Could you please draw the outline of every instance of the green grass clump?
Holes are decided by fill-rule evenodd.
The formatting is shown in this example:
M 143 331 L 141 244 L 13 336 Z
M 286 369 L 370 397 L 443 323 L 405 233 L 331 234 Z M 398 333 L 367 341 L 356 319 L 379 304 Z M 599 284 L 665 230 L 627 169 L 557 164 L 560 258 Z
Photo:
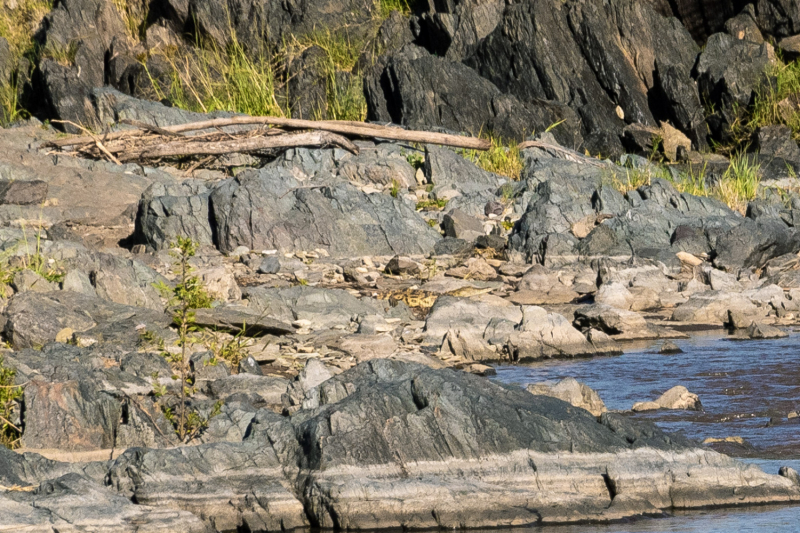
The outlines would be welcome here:
M 35 53 L 35 46 L 33 40 L 33 36 L 45 15 L 49 13 L 53 6 L 53 0 L 18 0 L 13 10 L 5 3 L 0 4 L 0 37 L 5 38 L 9 45 L 12 64 L 16 66 L 21 58 Z M 0 123 L 4 126 L 19 119 L 29 117 L 28 113 L 19 107 L 17 81 L 17 73 L 13 72 L 10 82 L 0 84 Z
M 713 195 L 733 209 L 743 214 L 746 212 L 747 204 L 756 198 L 761 178 L 760 164 L 752 157 L 742 153 L 737 153 L 731 158 L 730 165 L 718 183 L 714 187 Z
M 23 395 L 23 388 L 14 384 L 16 373 L 14 369 L 5 366 L 3 357 L 0 355 L 0 445 L 10 448 L 14 448 L 18 446 L 21 435 L 21 429 L 12 422 L 19 407 L 18 401 Z
M 433 210 L 442 210 L 447 204 L 447 200 L 443 199 L 437 199 L 439 200 L 431 199 L 427 199 L 429 200 L 424 200 L 417 203 L 416 206 L 417 211 L 424 210 L 428 211 Z
M 790 109 L 782 109 L 781 102 L 792 96 L 797 99 L 796 104 L 800 108 L 800 62 L 794 61 L 789 63 L 777 62 L 769 68 L 768 73 L 771 82 L 763 86 L 757 91 L 746 125 L 748 132 L 755 131 L 758 127 L 775 124 L 784 124 L 791 128 L 795 137 L 800 139 L 800 113 L 794 112 Z
M 198 42 L 195 51 L 183 54 L 164 52 L 163 57 L 170 65 L 172 72 L 170 87 L 164 88 L 154 77 L 150 77 L 157 98 L 168 98 L 177 107 L 197 112 L 232 111 L 257 116 L 286 116 L 285 111 L 278 102 L 277 73 L 279 66 L 265 48 L 257 52 L 249 52 L 240 44 L 234 35 L 230 44 L 224 49 L 210 42 Z
M 670 174 L 670 180 L 678 191 L 682 193 L 687 193 L 696 196 L 709 196 L 710 191 L 707 185 L 705 176 L 707 167 L 707 163 L 698 171 L 691 165 L 688 171 L 682 174 L 680 180 L 672 180 Z
M 326 77 L 327 110 L 325 114 L 327 119 L 336 120 L 365 121 L 367 110 L 366 100 L 363 93 L 363 77 L 353 70 L 360 56 L 369 45 L 367 40 L 355 39 L 345 33 L 327 30 L 313 32 L 295 41 L 285 48 L 284 54 L 291 57 L 297 56 L 306 49 L 313 46 L 319 47 L 324 53 L 324 58 L 319 66 Z M 348 76 L 342 76 L 341 73 L 352 73 Z M 318 118 L 323 118 L 320 110 Z
M 484 170 L 508 177 L 513 180 L 519 180 L 523 166 L 521 155 L 517 142 L 510 141 L 510 142 L 492 134 L 481 134 L 480 137 L 491 141 L 491 148 L 485 151 L 464 149 L 458 151 L 462 156 Z
M 379 20 L 387 20 L 393 11 L 397 11 L 403 15 L 409 15 L 412 13 L 414 6 L 414 0 L 375 0 L 374 9 L 374 13 Z
M 282 76 L 287 64 L 309 47 L 317 46 L 325 53 L 320 68 L 326 80 L 326 109 L 318 111 L 316 118 L 361 121 L 365 120 L 367 109 L 362 87 L 362 77 L 357 73 L 351 73 L 365 44 L 359 41 L 353 41 L 345 35 L 319 31 L 284 44 L 274 50 L 265 45 L 258 51 L 246 50 L 233 33 L 230 44 L 223 48 L 211 42 L 198 41 L 193 52 L 188 53 L 169 50 L 160 52 L 172 69 L 169 87 L 164 87 L 154 77 L 150 77 L 156 98 L 168 98 L 176 107 L 199 112 L 226 111 L 243 113 L 255 116 L 291 116 L 288 104 L 291 100 L 286 81 Z

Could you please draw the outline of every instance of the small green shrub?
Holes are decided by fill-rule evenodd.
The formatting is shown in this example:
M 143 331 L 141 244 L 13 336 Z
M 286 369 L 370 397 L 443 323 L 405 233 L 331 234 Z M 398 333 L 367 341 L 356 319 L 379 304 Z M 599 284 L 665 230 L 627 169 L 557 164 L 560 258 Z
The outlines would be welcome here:
M 193 270 L 188 261 L 196 254 L 197 244 L 190 238 L 178 237 L 171 253 L 177 263 L 173 271 L 177 276 L 177 282 L 172 289 L 162 282 L 156 286 L 168 302 L 168 306 L 173 312 L 173 323 L 178 329 L 178 337 L 177 345 L 181 351 L 173 352 L 165 350 L 161 353 L 173 368 L 173 380 L 181 380 L 178 396 L 177 413 L 163 401 L 159 404 L 166 417 L 173 425 L 178 436 L 182 442 L 188 441 L 207 424 L 208 419 L 202 419 L 198 413 L 188 408 L 188 400 L 196 391 L 187 346 L 196 341 L 193 335 L 198 329 L 195 324 L 195 310 L 203 308 L 209 308 L 214 300 L 205 290 L 200 279 L 192 274 Z M 157 398 L 164 398 L 168 393 L 166 388 L 154 382 L 154 393 Z
M 5 366 L 4 362 L 4 358 L 0 355 L 0 445 L 10 448 L 14 448 L 18 446 L 21 435 L 21 428 L 12 422 L 19 408 L 19 400 L 23 394 L 23 388 L 14 384 L 16 373 L 14 369 Z

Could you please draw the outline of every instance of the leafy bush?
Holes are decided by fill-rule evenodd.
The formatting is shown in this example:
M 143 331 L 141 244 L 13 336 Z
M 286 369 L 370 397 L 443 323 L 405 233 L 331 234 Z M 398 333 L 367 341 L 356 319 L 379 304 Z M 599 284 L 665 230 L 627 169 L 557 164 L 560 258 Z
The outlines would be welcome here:
M 178 329 L 177 351 L 164 350 L 162 354 L 172 367 L 174 380 L 181 380 L 177 400 L 177 412 L 164 401 L 159 404 L 166 417 L 172 423 L 179 438 L 184 442 L 188 441 L 207 425 L 207 419 L 203 419 L 198 412 L 189 409 L 188 400 L 196 391 L 187 348 L 189 344 L 195 341 L 193 335 L 197 330 L 195 323 L 195 310 L 210 307 L 213 300 L 204 288 L 200 279 L 193 275 L 189 260 L 196 254 L 197 244 L 190 238 L 178 237 L 171 253 L 177 261 L 173 271 L 177 276 L 177 282 L 172 289 L 162 282 L 156 286 L 168 300 L 168 306 L 173 312 L 173 322 Z M 154 384 L 154 391 L 157 398 L 164 398 L 169 394 L 165 387 Z

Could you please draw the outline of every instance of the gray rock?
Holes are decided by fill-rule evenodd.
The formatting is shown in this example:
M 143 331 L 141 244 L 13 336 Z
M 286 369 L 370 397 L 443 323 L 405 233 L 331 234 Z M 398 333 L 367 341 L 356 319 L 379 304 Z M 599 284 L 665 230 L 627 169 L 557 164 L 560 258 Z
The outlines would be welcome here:
M 217 399 L 224 400 L 231 395 L 242 393 L 252 394 L 268 405 L 281 405 L 281 396 L 287 392 L 290 383 L 285 379 L 245 373 L 228 376 L 208 383 L 210 393 Z
M 394 122 L 413 127 L 436 126 L 455 131 L 477 132 L 484 129 L 508 138 L 520 138 L 534 129 L 542 131 L 552 124 L 566 119 L 568 125 L 561 129 L 575 134 L 578 122 L 574 114 L 568 107 L 552 102 L 538 101 L 529 105 L 515 97 L 505 94 L 490 81 L 462 63 L 454 63 L 430 54 L 423 48 L 413 45 L 408 45 L 381 58 L 366 74 L 365 87 L 369 119 L 381 122 Z M 565 142 L 572 140 L 568 133 L 561 139 Z
M 744 317 L 748 317 L 750 321 L 764 316 L 765 312 L 761 310 L 744 295 L 733 293 L 719 293 L 712 290 L 692 295 L 687 302 L 679 305 L 672 313 L 672 320 L 704 324 L 721 325 L 729 321 L 729 312 L 733 311 Z M 748 322 L 744 327 L 750 326 Z
M 29 291 L 44 293 L 60 289 L 58 284 L 53 282 L 48 281 L 43 277 L 37 273 L 29 269 L 25 269 L 15 273 L 11 285 L 15 291 L 19 293 Z
M 218 307 L 207 309 L 199 309 L 195 311 L 195 322 L 199 327 L 208 328 L 218 331 L 222 331 L 236 335 L 243 331 L 245 336 L 261 336 L 265 334 L 276 335 L 283 335 L 293 333 L 295 329 L 290 325 L 267 317 L 247 308 L 223 307 Z
M 169 248 L 178 236 L 191 238 L 201 245 L 212 245 L 213 243 L 209 212 L 208 189 L 203 183 L 188 180 L 178 185 L 154 184 L 144 192 L 138 206 L 134 238 L 140 243 L 149 245 L 158 250 Z
M 749 267 L 760 268 L 770 259 L 786 254 L 800 252 L 800 234 L 795 229 L 787 227 L 782 221 L 774 219 L 764 219 L 757 221 L 745 219 L 742 223 L 721 234 L 717 239 L 716 254 L 714 265 L 729 272 L 736 272 L 740 269 Z
M 636 412 L 658 409 L 687 410 L 698 410 L 703 408 L 697 395 L 690 392 L 683 386 L 676 386 L 663 393 L 656 401 L 646 402 L 639 402 L 633 405 L 632 410 Z
M 485 234 L 481 221 L 458 209 L 450 210 L 444 217 L 442 224 L 446 237 L 456 238 L 468 241 L 474 241 L 479 237 Z
M 25 430 L 22 437 L 23 446 L 30 449 L 58 449 L 68 451 L 80 451 L 114 448 L 114 429 L 121 415 L 120 404 L 110 396 L 96 391 L 92 383 L 72 381 L 53 383 L 32 381 L 25 388 L 23 401 L 25 406 L 24 419 Z
M 239 374 L 247 374 L 259 376 L 263 376 L 263 373 L 258 363 L 251 355 L 239 362 L 238 371 Z
M 675 495 L 682 508 L 710 503 L 708 489 L 717 498 L 730 498 L 730 488 L 748 486 L 752 475 L 769 484 L 751 493 L 748 499 L 797 498 L 799 489 L 790 482 L 746 466 L 713 452 L 685 447 L 653 427 L 649 437 L 640 425 L 606 413 L 599 423 L 593 415 L 557 399 L 531 395 L 527 391 L 503 387 L 476 376 L 445 370 L 436 371 L 389 361 L 375 361 L 368 367 L 361 365 L 326 382 L 322 387 L 340 399 L 307 418 L 295 415 L 301 447 L 318 451 L 301 462 L 309 469 L 306 509 L 312 520 L 325 527 L 421 527 L 469 522 L 475 526 L 531 520 L 531 509 L 536 509 L 535 521 L 575 521 L 587 516 L 621 517 L 647 509 L 673 507 Z M 591 484 L 586 477 L 589 464 L 591 472 L 607 472 L 618 491 L 615 498 L 626 497 L 626 480 L 645 476 L 661 487 L 643 492 L 639 484 L 625 506 L 614 504 L 600 475 Z M 665 469 L 694 474 L 680 477 L 687 485 L 663 476 Z M 434 478 L 437 487 L 445 487 L 444 497 L 430 492 Z M 358 490 L 366 480 L 375 491 L 367 495 Z M 513 479 L 495 469 L 513 467 Z M 395 512 L 398 499 L 405 502 L 402 515 Z M 381 496 L 384 488 L 392 487 L 392 499 Z M 405 470 L 384 470 L 400 461 Z M 481 474 L 482 484 L 464 482 Z M 410 423 L 385 423 L 386 420 L 406 420 Z M 438 511 L 447 501 L 448 513 Z M 495 457 L 491 464 L 482 458 Z M 451 473 L 456 463 L 458 476 Z M 425 464 L 424 472 L 415 465 Z M 512 482 L 517 489 L 507 490 Z M 498 477 L 487 478 L 490 471 Z
M 358 298 L 343 290 L 318 288 L 307 286 L 296 286 L 289 288 L 267 288 L 261 287 L 247 288 L 244 295 L 250 302 L 250 309 L 262 316 L 289 323 L 300 320 L 309 322 L 311 328 L 318 330 L 331 328 L 335 326 L 349 326 L 359 315 L 372 315 L 412 318 L 406 305 L 393 307 L 389 302 L 370 298 Z
M 425 343 L 440 346 L 446 334 L 451 330 L 458 330 L 472 333 L 479 337 L 483 337 L 487 327 L 493 319 L 507 320 L 516 325 L 522 321 L 523 315 L 521 308 L 511 304 L 499 298 L 475 299 L 469 299 L 446 296 L 440 296 L 436 301 L 427 318 L 425 328 Z
M 676 344 L 671 341 L 665 341 L 659 349 L 659 354 L 668 355 L 683 353 L 683 350 L 679 348 Z
M 434 185 L 430 192 L 434 197 L 450 199 L 448 203 L 449 208 L 454 207 L 472 216 L 481 216 L 487 203 L 495 200 L 499 188 L 509 180 L 481 169 L 471 162 L 449 149 L 430 145 L 426 147 L 424 169 L 427 180 Z M 504 209 L 500 204 L 500 213 Z
M 287 258 L 276 255 L 270 255 L 263 259 L 258 267 L 257 271 L 262 274 L 292 273 L 306 268 L 305 264 L 300 260 L 296 258 Z
M 96 296 L 96 292 L 88 275 L 82 271 L 73 269 L 67 272 L 61 284 L 61 288 L 62 290 L 74 292 L 91 296 Z
M 367 255 L 422 254 L 429 253 L 440 236 L 416 213 L 414 207 L 397 198 L 377 193 L 367 195 L 346 182 L 318 188 L 304 188 L 284 170 L 243 171 L 236 178 L 224 182 L 212 192 L 211 197 L 219 248 L 226 253 L 241 245 L 254 249 L 276 249 L 282 252 L 301 250 L 325 249 L 334 257 L 355 257 Z
M 5 312 L 6 321 L 4 334 L 15 349 L 41 346 L 56 339 L 57 333 L 66 328 L 70 328 L 81 337 L 98 342 L 137 344 L 139 337 L 136 327 L 142 324 L 149 330 L 160 333 L 168 326 L 170 319 L 167 315 L 155 311 L 112 303 L 105 300 L 81 294 L 64 291 L 57 291 L 48 293 L 25 292 L 14 296 Z
M 752 339 L 773 339 L 784 338 L 788 336 L 787 333 L 778 328 L 764 324 L 761 324 L 754 321 L 747 330 L 747 336 Z
M 111 486 L 122 494 L 135 500 L 138 504 L 163 509 L 181 509 L 203 518 L 217 531 L 227 531 L 242 526 L 254 531 L 263 530 L 269 531 L 305 527 L 309 525 L 301 502 L 294 493 L 293 480 L 298 472 L 296 463 L 299 450 L 291 424 L 281 416 L 261 410 L 250 424 L 254 434 L 243 443 L 217 443 L 165 450 L 129 450 L 111 465 L 108 478 Z
M 713 130 L 716 124 L 716 136 L 722 135 L 722 127 L 732 125 L 739 115 L 740 111 L 751 103 L 754 92 L 764 80 L 766 67 L 774 61 L 774 54 L 768 44 L 758 44 L 739 39 L 723 33 L 717 33 L 709 37 L 705 47 L 700 55 L 695 69 L 700 93 L 706 95 L 709 100 L 717 106 L 714 120 L 710 121 Z
M 46 200 L 47 196 L 48 186 L 46 182 L 38 180 L 32 181 L 8 181 L 0 182 L 0 204 L 19 205 L 40 205 Z
M 574 406 L 585 409 L 593 415 L 599 417 L 608 410 L 596 391 L 584 384 L 579 382 L 573 378 L 569 377 L 562 380 L 556 383 L 535 383 L 529 384 L 526 388 L 531 394 L 548 396 L 560 399 L 569 403 Z
M 0 493 L 0 505 L 4 510 L 0 520 L 0 527 L 16 531 L 30 531 L 91 530 L 100 533 L 125 532 L 137 530 L 157 532 L 196 533 L 207 533 L 207 526 L 199 517 L 189 512 L 175 509 L 169 509 L 137 504 L 105 487 L 99 482 L 93 481 L 74 472 L 40 484 L 33 493 Z

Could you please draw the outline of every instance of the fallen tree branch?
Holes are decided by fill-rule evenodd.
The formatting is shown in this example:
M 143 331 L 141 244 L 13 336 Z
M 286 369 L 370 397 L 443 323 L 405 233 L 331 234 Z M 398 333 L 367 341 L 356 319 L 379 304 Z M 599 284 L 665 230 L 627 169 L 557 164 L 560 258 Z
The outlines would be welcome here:
M 132 126 L 148 132 L 154 133 L 165 136 L 184 137 L 180 133 L 172 132 L 158 126 L 153 126 L 142 122 L 129 119 L 121 119 L 120 123 Z
M 105 146 L 99 138 L 93 134 L 86 128 L 74 122 L 66 120 L 54 120 L 51 122 L 67 124 L 71 125 L 87 133 L 98 148 L 112 161 L 116 164 L 121 166 L 122 164 Z
M 359 148 L 346 138 L 327 132 L 305 132 L 300 133 L 263 137 L 254 137 L 224 141 L 210 142 L 188 142 L 183 140 L 141 148 L 135 148 L 119 153 L 120 161 L 130 161 L 170 157 L 178 157 L 202 155 L 222 155 L 232 153 L 245 153 L 278 148 L 337 146 L 356 154 Z
M 293 129 L 320 130 L 350 136 L 432 144 L 478 150 L 487 150 L 491 148 L 491 141 L 472 137 L 404 129 L 395 127 L 350 121 L 317 121 L 285 118 L 281 117 L 260 117 L 238 116 L 227 118 L 215 119 L 166 127 L 158 129 L 172 135 L 193 131 L 231 126 L 254 125 L 271 125 Z M 93 141 L 92 137 L 78 137 L 76 138 L 55 140 L 50 144 L 60 147 L 84 144 Z M 144 135 L 147 131 L 137 131 L 127 130 L 107 134 L 106 140 L 114 140 L 124 138 L 134 138 Z
M 349 121 L 317 121 L 276 117 L 255 117 L 241 116 L 190 123 L 166 128 L 170 131 L 180 133 L 194 130 L 235 125 L 258 124 L 266 124 L 296 129 L 303 129 L 322 130 L 347 135 L 432 144 L 480 150 L 488 150 L 491 146 L 491 142 L 484 139 L 456 135 L 422 131 L 406 130 L 401 128 Z

